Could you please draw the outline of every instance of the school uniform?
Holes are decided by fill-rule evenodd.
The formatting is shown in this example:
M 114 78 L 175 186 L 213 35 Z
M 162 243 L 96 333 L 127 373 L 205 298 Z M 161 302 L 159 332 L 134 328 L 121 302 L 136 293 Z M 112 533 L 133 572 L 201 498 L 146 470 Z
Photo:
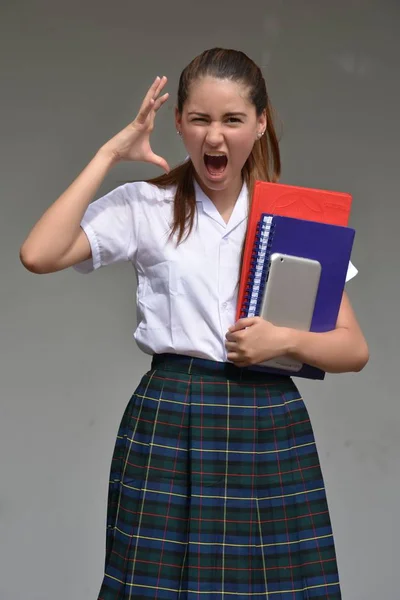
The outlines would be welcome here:
M 290 377 L 267 375 L 228 363 L 224 336 L 235 319 L 241 251 L 247 223 L 248 193 L 245 183 L 227 225 L 211 201 L 195 182 L 196 210 L 194 229 L 186 241 L 177 246 L 169 237 L 172 220 L 175 187 L 164 189 L 143 182 L 122 185 L 90 205 L 81 223 L 92 248 L 92 258 L 73 267 L 83 274 L 119 261 L 130 261 L 137 276 L 137 326 L 133 335 L 140 349 L 152 356 L 151 366 L 140 382 L 123 415 L 112 459 L 108 506 L 105 574 L 98 600 L 126 600 L 133 598 L 168 600 L 226 599 L 230 598 L 296 600 L 313 598 L 336 599 L 341 598 L 333 539 L 321 470 L 310 421 L 302 398 Z M 350 262 L 347 281 L 358 272 Z

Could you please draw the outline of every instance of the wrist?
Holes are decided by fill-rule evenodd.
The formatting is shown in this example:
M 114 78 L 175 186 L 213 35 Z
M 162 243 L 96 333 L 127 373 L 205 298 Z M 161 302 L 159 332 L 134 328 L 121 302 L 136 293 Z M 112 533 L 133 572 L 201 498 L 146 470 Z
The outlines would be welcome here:
M 300 342 L 301 332 L 295 329 L 283 327 L 282 331 L 283 354 L 288 355 L 292 357 L 296 357 L 299 348 Z
M 116 163 L 120 162 L 118 155 L 111 149 L 109 147 L 107 143 L 98 150 L 96 154 L 96 158 L 103 162 L 107 168 L 111 169 Z

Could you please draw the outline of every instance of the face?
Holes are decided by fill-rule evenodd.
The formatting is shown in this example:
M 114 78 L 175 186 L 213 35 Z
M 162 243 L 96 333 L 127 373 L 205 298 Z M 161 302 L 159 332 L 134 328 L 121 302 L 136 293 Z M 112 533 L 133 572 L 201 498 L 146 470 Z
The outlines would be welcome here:
M 257 138 L 257 134 L 265 131 L 266 125 L 265 113 L 257 117 L 255 106 L 249 101 L 247 88 L 241 84 L 227 80 L 206 77 L 193 82 L 190 88 L 189 96 L 183 108 L 182 114 L 176 113 L 176 127 L 182 134 L 182 139 L 194 165 L 199 183 L 205 192 L 211 197 L 219 192 L 238 192 L 242 184 L 241 172 Z

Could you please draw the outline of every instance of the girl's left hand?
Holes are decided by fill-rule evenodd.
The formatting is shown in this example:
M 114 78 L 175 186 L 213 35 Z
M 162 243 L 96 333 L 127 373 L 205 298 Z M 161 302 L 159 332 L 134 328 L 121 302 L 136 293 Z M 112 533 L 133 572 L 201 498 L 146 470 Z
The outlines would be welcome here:
M 239 367 L 244 367 L 265 361 L 287 353 L 288 347 L 288 329 L 275 326 L 269 322 L 260 317 L 250 317 L 238 320 L 234 326 L 230 327 L 226 335 L 226 341 L 225 345 L 228 352 L 227 359 Z

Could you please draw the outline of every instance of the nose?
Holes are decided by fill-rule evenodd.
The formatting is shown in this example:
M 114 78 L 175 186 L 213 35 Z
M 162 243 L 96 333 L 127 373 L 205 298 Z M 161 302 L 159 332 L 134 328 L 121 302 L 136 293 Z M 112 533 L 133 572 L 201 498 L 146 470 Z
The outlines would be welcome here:
M 223 140 L 223 135 L 221 126 L 217 123 L 211 123 L 207 129 L 206 139 L 206 143 L 211 147 L 218 147 Z

